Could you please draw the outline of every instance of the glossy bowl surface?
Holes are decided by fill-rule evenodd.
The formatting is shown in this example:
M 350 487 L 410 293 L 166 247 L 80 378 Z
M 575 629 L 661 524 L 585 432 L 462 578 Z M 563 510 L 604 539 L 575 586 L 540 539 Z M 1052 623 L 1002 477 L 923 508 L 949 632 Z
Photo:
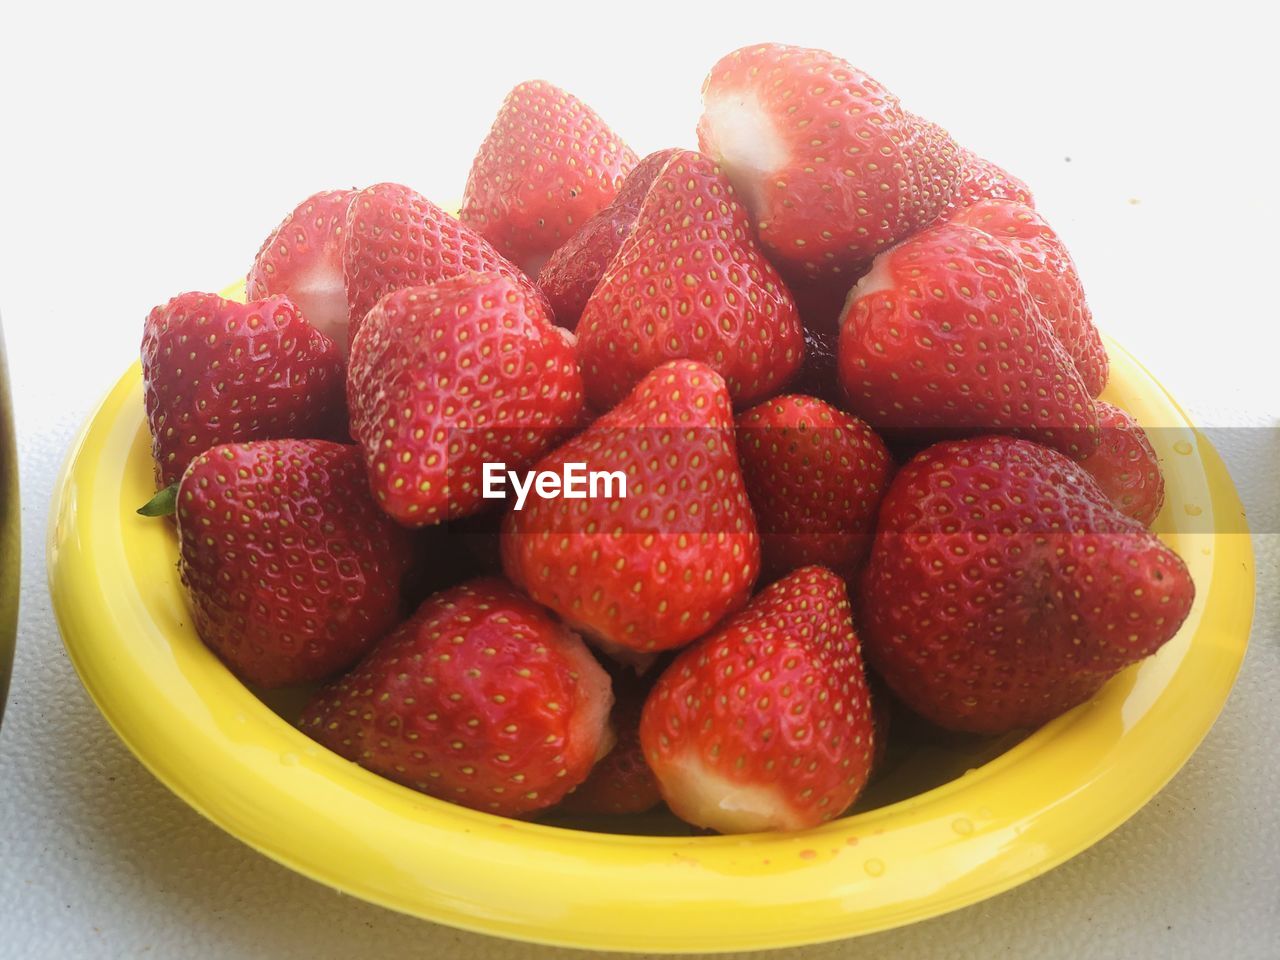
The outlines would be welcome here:
M 153 490 L 138 366 L 126 371 L 89 421 L 70 453 L 52 512 L 48 557 L 52 597 L 67 649 L 88 691 L 125 743 L 172 790 L 225 830 L 297 871 L 358 897 L 434 921 L 518 939 L 601 949 L 648 951 L 721 951 L 784 946 L 846 937 L 917 921 L 981 900 L 1038 875 L 1096 842 L 1144 805 L 1191 755 L 1224 704 L 1245 651 L 1253 608 L 1254 564 L 1240 501 L 1220 458 L 1158 384 L 1124 351 L 1110 343 L 1114 378 L 1106 396 L 1150 425 L 1167 474 L 1167 505 L 1156 527 L 1190 565 L 1198 596 L 1182 632 L 1157 655 L 1114 678 L 1094 699 L 1012 746 L 961 742 L 919 753 L 894 783 L 878 789 L 880 806 L 807 832 L 739 837 L 630 836 L 506 820 L 433 800 L 375 776 L 319 747 L 283 719 L 297 709 L 297 698 L 272 698 L 270 706 L 231 676 L 195 636 L 175 567 L 176 545 L 171 525 L 134 514 Z

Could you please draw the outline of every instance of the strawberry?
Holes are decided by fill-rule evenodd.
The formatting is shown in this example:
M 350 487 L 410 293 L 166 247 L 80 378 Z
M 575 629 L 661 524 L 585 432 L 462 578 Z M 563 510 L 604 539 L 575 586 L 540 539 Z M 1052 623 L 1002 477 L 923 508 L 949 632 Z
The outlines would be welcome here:
M 958 148 L 946 132 L 903 110 L 897 98 L 865 73 L 825 51 L 764 43 L 734 51 L 715 64 L 703 85 L 703 112 L 697 129 L 701 150 L 721 162 L 758 222 L 761 244 L 787 277 L 814 278 L 842 275 L 851 283 L 859 267 L 883 250 L 936 219 L 948 209 L 961 176 Z
M 1034 208 L 1034 202 L 1030 189 L 1024 182 L 1013 176 L 996 164 L 961 146 L 957 146 L 958 178 L 950 205 L 950 212 L 989 199 L 1010 199 Z M 949 138 L 949 134 L 942 128 L 918 116 L 917 121 L 927 127 L 934 138 Z
M 990 199 L 1004 199 L 1014 201 L 1034 208 L 1033 196 L 1027 185 L 994 163 L 981 157 L 967 149 L 961 148 L 959 154 L 961 176 L 954 197 L 956 207 L 964 207 Z
M 322 745 L 376 773 L 430 795 L 480 810 L 519 817 L 553 805 L 586 777 L 596 759 L 609 749 L 608 713 L 612 702 L 609 678 L 578 638 L 500 578 L 472 580 L 427 599 L 409 621 L 400 626 L 351 672 L 318 693 L 300 717 L 299 726 Z
M 978 201 L 952 215 L 951 222 L 972 227 L 1004 243 L 1016 259 L 1029 293 L 1072 359 L 1090 395 L 1096 397 L 1106 385 L 1109 365 L 1106 352 L 1092 318 L 1076 268 L 1064 245 L 1049 225 L 1030 206 L 1011 200 Z
M 530 495 L 522 509 L 512 509 L 505 518 L 501 540 L 504 570 L 515 583 L 602 647 L 649 653 L 687 644 L 746 601 L 760 569 L 760 544 L 738 465 L 729 397 L 721 376 L 695 361 L 673 361 L 650 372 L 623 402 L 537 464 L 535 470 L 561 472 L 565 463 L 583 463 L 587 472 L 622 472 L 626 480 L 625 494 L 574 500 Z
M 637 162 L 636 155 L 591 108 L 574 96 L 543 80 L 522 82 L 508 94 L 473 163 L 465 189 L 460 220 L 486 238 L 502 253 L 534 274 L 552 251 L 559 247 L 614 198 L 625 176 Z
M 768 572 L 779 575 L 802 566 L 820 563 L 848 577 L 869 550 L 878 506 L 889 482 L 893 464 L 883 441 L 866 423 L 810 396 L 788 395 L 775 397 L 741 414 L 737 421 L 738 451 L 745 483 L 761 531 L 763 564 Z
M 411 287 L 388 294 L 367 314 L 352 345 L 347 384 L 352 436 L 363 446 L 371 487 L 380 506 L 403 525 L 424 526 L 476 512 L 483 506 L 483 465 L 500 461 L 510 470 L 520 470 L 551 447 L 577 421 L 583 406 L 582 385 L 569 333 L 551 325 L 538 300 L 507 276 L 495 273 L 468 273 L 422 287 Z
M 1073 361 L 1028 290 L 1017 258 L 1005 243 L 965 223 L 941 223 L 922 232 L 880 256 L 851 293 L 841 321 L 838 349 L 839 373 L 851 410 L 880 430 L 918 429 L 948 432 L 1018 432 L 1080 457 L 1091 453 L 1098 439 L 1093 401 Z
M 662 799 L 655 779 L 645 760 L 639 737 L 640 716 L 650 685 L 632 678 L 624 681 L 614 680 L 615 703 L 611 718 L 616 740 L 611 750 L 592 769 L 587 779 L 565 798 L 558 809 L 565 813 L 581 815 L 619 815 L 643 813 L 658 805 Z
M 581 228 L 551 254 L 539 273 L 537 282 L 551 304 L 557 322 L 571 329 L 576 326 L 588 300 L 613 258 L 633 229 L 643 201 L 654 180 L 678 150 L 668 149 L 646 155 L 627 176 L 613 201 L 584 223 Z
M 679 656 L 660 677 L 643 711 L 640 732 L 643 751 L 669 807 L 685 821 L 725 833 L 806 829 L 837 817 L 854 802 L 870 774 L 875 738 L 868 690 L 845 585 L 835 573 L 820 567 L 805 567 L 766 588 L 742 611 Z
M 241 305 L 209 293 L 184 293 L 153 309 L 145 321 L 141 350 L 145 408 L 150 428 L 158 487 L 178 482 L 191 459 L 218 443 L 272 438 L 339 435 L 344 416 L 342 358 L 334 342 L 307 322 L 291 299 L 279 295 Z
M 412 286 L 427 285 L 468 272 L 495 272 L 515 282 L 536 299 L 543 299 L 535 285 L 483 238 L 430 201 L 403 185 L 383 182 L 356 193 L 349 205 L 343 254 L 343 265 L 350 315 L 349 337 L 352 341 L 367 312 L 387 293 Z
M 205 643 L 242 679 L 268 688 L 324 679 L 348 667 L 400 620 L 400 586 L 414 559 L 411 536 L 382 515 L 370 498 L 358 449 L 328 441 L 286 439 L 217 446 L 199 455 L 187 469 L 178 488 L 176 506 L 181 578 L 187 589 L 197 631 Z
M 246 280 L 247 298 L 255 300 L 278 294 L 288 295 L 310 323 L 335 342 L 345 356 L 348 345 L 348 305 L 343 271 L 342 244 L 348 209 L 355 190 L 335 190 L 315 194 L 298 205 L 263 243 Z
M 1145 431 L 1127 412 L 1104 401 L 1096 401 L 1101 437 L 1097 450 L 1080 464 L 1094 477 L 1102 490 L 1122 513 L 1149 527 L 1160 512 L 1164 501 L 1164 482 L 1158 458 Z
M 724 377 L 735 403 L 749 403 L 777 391 L 798 369 L 803 359 L 803 337 L 796 306 L 780 277 L 758 249 L 749 217 L 714 161 L 691 151 L 679 151 L 669 160 L 646 194 L 634 227 L 588 301 L 578 326 L 578 351 L 589 403 L 604 410 L 619 401 L 651 370 L 669 359 L 688 358 L 705 363 Z
M 952 730 L 992 734 L 1038 725 L 1087 700 L 1115 672 L 1151 654 L 1174 635 L 1190 609 L 1195 589 L 1182 559 L 1136 522 L 1116 509 L 1086 470 L 1052 449 L 1008 436 L 989 436 L 936 444 L 901 468 L 882 504 L 875 540 L 862 591 L 861 619 L 866 656 L 898 697 L 930 721 Z

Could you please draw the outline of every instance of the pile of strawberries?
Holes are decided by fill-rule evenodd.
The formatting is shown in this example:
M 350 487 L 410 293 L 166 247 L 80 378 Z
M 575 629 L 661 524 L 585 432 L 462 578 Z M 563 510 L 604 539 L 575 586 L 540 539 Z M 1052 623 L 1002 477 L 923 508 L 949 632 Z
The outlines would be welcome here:
M 323 682 L 299 723 L 318 742 L 377 773 L 437 797 L 513 817 L 551 809 L 626 814 L 664 803 L 691 824 L 724 832 L 806 828 L 842 814 L 858 797 L 884 744 L 886 698 L 946 729 L 991 734 L 1036 726 L 1091 697 L 1112 674 L 1159 649 L 1186 618 L 1195 590 L 1182 561 L 1146 529 L 1162 506 L 1160 467 L 1145 434 L 1126 413 L 1098 400 L 1109 366 L 1071 258 L 1020 182 L 909 111 L 874 79 L 826 52 L 766 44 L 732 52 L 711 69 L 695 151 L 669 148 L 639 159 L 590 107 L 546 82 L 525 82 L 510 93 L 473 164 L 459 218 L 398 183 L 321 193 L 304 200 L 265 241 L 248 275 L 246 304 L 188 292 L 151 311 L 141 351 L 159 494 L 147 512 L 175 511 L 181 570 L 201 638 L 245 682 L 263 687 Z M 625 494 L 573 498 L 540 483 L 518 504 L 486 497 L 486 464 L 560 475 L 570 463 L 625 479 Z

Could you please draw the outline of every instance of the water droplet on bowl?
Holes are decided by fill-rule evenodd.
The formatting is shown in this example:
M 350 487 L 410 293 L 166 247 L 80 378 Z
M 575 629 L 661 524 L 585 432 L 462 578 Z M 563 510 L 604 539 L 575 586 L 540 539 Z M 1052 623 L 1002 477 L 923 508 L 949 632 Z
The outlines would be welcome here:
M 952 828 L 955 833 L 963 836 L 971 834 L 974 829 L 974 825 L 972 821 L 965 817 L 958 817 L 952 823 Z
M 1188 441 L 1182 440 L 1175 443 L 1173 446 L 1175 452 L 1182 455 L 1189 455 L 1193 452 L 1194 446 Z
M 885 871 L 885 865 L 883 861 L 878 858 L 872 858 L 864 861 L 864 869 L 869 876 L 876 877 L 881 876 Z
M 1195 504 L 1187 503 L 1184 506 L 1184 510 L 1187 515 L 1193 517 L 1201 515 L 1203 511 L 1201 507 Z
M 300 757 L 295 752 L 284 752 L 279 755 L 279 762 L 285 766 L 296 766 L 300 761 Z

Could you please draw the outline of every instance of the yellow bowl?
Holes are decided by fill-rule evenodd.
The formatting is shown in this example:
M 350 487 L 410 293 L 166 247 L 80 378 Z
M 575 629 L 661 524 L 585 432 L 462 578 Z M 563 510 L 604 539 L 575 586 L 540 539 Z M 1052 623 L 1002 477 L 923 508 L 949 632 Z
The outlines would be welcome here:
M 1197 599 L 1183 630 L 1158 655 L 1116 676 L 1096 697 L 1013 746 L 961 742 L 917 756 L 913 771 L 880 796 L 904 795 L 911 775 L 934 788 L 806 832 L 735 837 L 617 835 L 502 819 L 425 797 L 364 771 L 311 742 L 227 672 L 195 636 L 175 567 L 176 546 L 171 525 L 134 515 L 153 490 L 138 366 L 124 373 L 72 448 L 52 511 L 48 558 L 53 601 L 67 649 L 87 689 L 118 734 L 160 780 L 215 823 L 277 861 L 347 893 L 430 920 L 517 939 L 600 949 L 647 951 L 721 951 L 784 946 L 841 938 L 913 922 L 981 900 L 1042 873 L 1102 838 L 1147 802 L 1188 758 L 1211 725 L 1228 695 L 1248 641 L 1254 584 L 1252 551 L 1238 496 L 1218 455 L 1156 382 L 1126 353 L 1110 344 L 1114 373 L 1108 396 L 1151 427 L 1166 470 L 1168 503 L 1157 529 L 1187 561 L 1197 586 Z M 272 701 L 287 717 L 291 704 Z

